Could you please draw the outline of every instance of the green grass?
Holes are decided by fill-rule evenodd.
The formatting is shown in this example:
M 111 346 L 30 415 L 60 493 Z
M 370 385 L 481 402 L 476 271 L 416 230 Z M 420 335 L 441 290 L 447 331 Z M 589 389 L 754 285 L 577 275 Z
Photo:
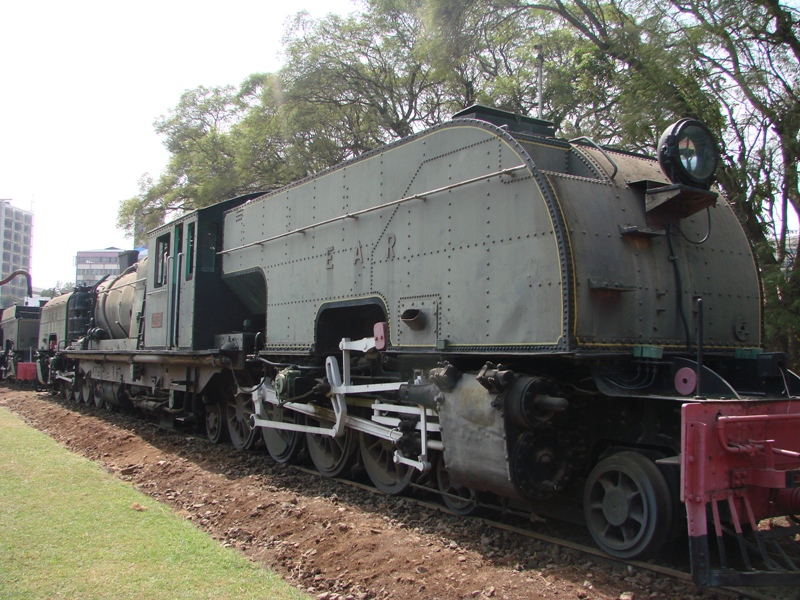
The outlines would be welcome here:
M 159 503 L 117 480 L 93 464 L 67 451 L 43 434 L 25 425 L 7 410 L 0 408 L 0 599 L 48 598 L 225 599 L 297 599 L 306 597 L 269 571 L 258 567 L 236 552 L 225 548 Z M 141 512 L 130 507 L 137 502 L 148 509 Z

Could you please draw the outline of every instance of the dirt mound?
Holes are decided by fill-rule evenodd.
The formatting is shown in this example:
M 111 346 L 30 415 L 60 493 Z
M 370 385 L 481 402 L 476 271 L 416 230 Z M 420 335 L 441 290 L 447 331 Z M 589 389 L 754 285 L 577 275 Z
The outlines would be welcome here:
M 265 453 L 238 453 L 226 446 L 214 446 L 203 439 L 185 437 L 128 416 L 100 413 L 79 405 L 62 403 L 45 394 L 0 387 L 0 403 L 72 450 L 99 463 L 146 494 L 159 499 L 227 546 L 233 546 L 255 561 L 280 572 L 288 581 L 320 600 L 390 598 L 394 599 L 523 598 L 637 599 L 652 598 L 715 598 L 717 594 L 705 593 L 653 575 L 598 563 L 578 553 L 488 527 L 478 521 L 453 517 L 432 509 L 420 508 L 407 499 L 384 496 L 339 484 L 272 462 Z

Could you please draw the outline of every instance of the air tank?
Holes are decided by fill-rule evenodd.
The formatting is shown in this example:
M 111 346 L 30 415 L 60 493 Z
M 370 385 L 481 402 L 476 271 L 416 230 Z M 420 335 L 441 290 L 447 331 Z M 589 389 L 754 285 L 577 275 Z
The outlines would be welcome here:
M 140 281 L 139 270 L 145 268 L 146 258 L 124 271 L 124 272 L 115 278 L 101 283 L 97 288 L 97 300 L 95 308 L 95 325 L 107 332 L 112 339 L 123 339 L 129 337 L 133 318 L 136 284 Z

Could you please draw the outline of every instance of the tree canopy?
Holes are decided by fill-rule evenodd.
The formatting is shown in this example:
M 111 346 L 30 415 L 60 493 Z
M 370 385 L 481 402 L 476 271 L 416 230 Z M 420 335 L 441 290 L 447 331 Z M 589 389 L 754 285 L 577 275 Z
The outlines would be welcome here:
M 256 73 L 237 86 L 187 90 L 174 109 L 154 123 L 171 154 L 168 166 L 157 178 L 143 177 L 138 195 L 121 204 L 118 223 L 141 240 L 143 233 L 171 216 L 246 192 L 272 189 L 442 121 L 457 110 L 476 102 L 535 116 L 541 102 L 543 117 L 556 123 L 564 137 L 589 136 L 599 143 L 652 153 L 662 129 L 677 118 L 691 116 L 706 122 L 720 139 L 724 159 L 716 178 L 741 220 L 757 252 L 762 269 L 768 313 L 767 332 L 771 345 L 798 355 L 800 297 L 791 227 L 796 227 L 800 199 L 797 162 L 800 151 L 800 11 L 795 0 L 658 0 L 362 0 L 360 11 L 347 16 L 330 15 L 316 20 L 301 12 L 288 24 L 283 43 L 287 63 L 278 73 Z M 544 66 L 544 89 L 540 98 L 537 83 L 537 61 L 541 55 Z

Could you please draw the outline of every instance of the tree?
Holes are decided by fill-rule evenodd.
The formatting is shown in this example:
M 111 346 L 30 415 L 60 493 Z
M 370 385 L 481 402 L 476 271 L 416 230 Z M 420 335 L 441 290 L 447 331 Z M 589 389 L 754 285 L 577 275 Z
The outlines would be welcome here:
M 454 86 L 453 95 L 463 94 L 462 104 L 467 105 L 475 101 L 530 116 L 537 115 L 540 102 L 545 117 L 556 124 L 565 136 L 587 135 L 602 143 L 620 142 L 620 116 L 618 112 L 620 85 L 614 80 L 617 75 L 613 62 L 597 48 L 550 14 L 482 0 L 433 0 L 429 6 L 429 29 L 428 42 L 437 67 L 437 74 L 444 84 Z M 538 90 L 538 56 L 546 57 L 544 89 L 540 99 Z
M 201 86 L 182 95 L 177 107 L 154 123 L 156 131 L 166 137 L 164 143 L 171 155 L 165 172 L 156 180 L 146 176 L 140 179 L 140 195 L 121 202 L 117 225 L 134 235 L 134 243 L 141 243 L 145 231 L 163 223 L 167 216 L 218 202 L 238 193 L 241 185 L 235 165 L 234 149 L 228 133 L 240 116 L 240 105 L 237 101 L 236 90 L 232 86 L 207 88 Z
M 297 106 L 320 107 L 342 117 L 351 135 L 340 140 L 355 153 L 409 135 L 420 128 L 433 125 L 440 121 L 439 83 L 432 77 L 432 69 L 420 47 L 424 28 L 420 0 L 369 0 L 365 12 L 343 17 L 331 15 L 316 22 L 303 12 L 296 17 L 285 37 L 287 63 L 283 70 L 288 98 Z
M 43 297 L 48 297 L 52 298 L 72 291 L 75 287 L 74 283 L 69 281 L 65 282 L 58 280 L 53 287 L 42 290 L 39 295 Z
M 186 92 L 175 109 L 156 122 L 156 131 L 163 135 L 171 157 L 166 170 L 156 179 L 145 175 L 140 181 L 140 194 L 121 203 L 117 223 L 141 242 L 145 232 L 162 223 L 167 217 L 247 192 L 269 190 L 325 168 L 442 120 L 440 86 L 431 76 L 431 68 L 416 46 L 423 30 L 418 0 L 375 0 L 367 5 L 368 11 L 344 18 L 332 15 L 315 22 L 302 12 L 290 25 L 285 39 L 287 64 L 278 74 L 253 74 L 236 90 L 230 86 L 209 89 L 202 87 Z

